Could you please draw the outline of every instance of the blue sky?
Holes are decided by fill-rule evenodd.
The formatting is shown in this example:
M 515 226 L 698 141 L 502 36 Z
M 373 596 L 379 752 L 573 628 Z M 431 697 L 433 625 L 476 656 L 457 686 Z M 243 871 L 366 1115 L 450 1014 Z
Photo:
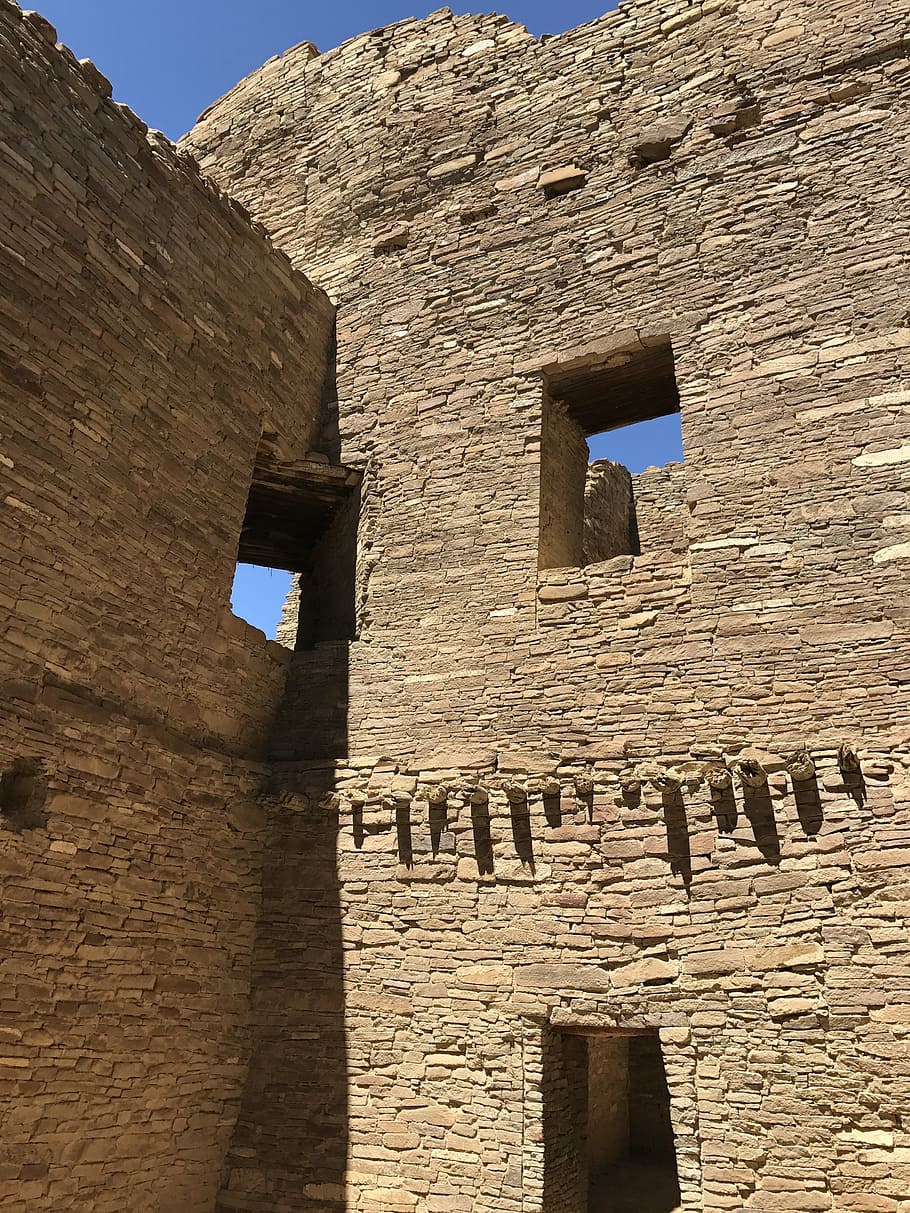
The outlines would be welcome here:
M 358 34 L 412 16 L 421 17 L 444 6 L 440 3 L 419 3 L 415 0 L 328 0 L 111 0 L 37 0 L 38 10 L 57 27 L 59 38 L 81 58 L 90 58 L 112 82 L 116 99 L 129 105 L 148 125 L 176 139 L 189 129 L 204 109 L 267 59 L 304 40 L 312 40 L 323 52 Z M 615 0 L 480 0 L 475 4 L 447 4 L 454 12 L 502 11 L 535 34 L 558 33 L 596 18 L 615 5 Z M 682 457 L 679 418 L 663 418 L 592 440 L 592 458 L 615 458 L 634 471 Z M 240 566 L 232 597 L 235 611 L 273 637 L 289 582 L 288 574 Z
M 175 138 L 185 133 L 204 109 L 267 59 L 306 39 L 325 51 L 358 34 L 413 16 L 420 17 L 446 6 L 458 13 L 502 11 L 537 34 L 559 32 L 594 19 L 614 6 L 614 0 L 483 0 L 473 4 L 419 2 L 414 0 L 230 0 L 33 0 L 35 7 L 57 27 L 59 37 L 81 58 L 90 57 L 113 84 L 116 98 L 131 106 L 149 125 Z

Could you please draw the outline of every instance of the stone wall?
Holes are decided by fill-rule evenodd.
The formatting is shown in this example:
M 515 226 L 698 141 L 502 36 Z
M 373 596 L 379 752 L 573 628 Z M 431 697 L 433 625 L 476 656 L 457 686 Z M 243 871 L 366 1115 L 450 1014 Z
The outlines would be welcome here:
M 688 500 L 685 467 L 678 463 L 672 463 L 659 467 L 651 467 L 632 477 L 632 485 L 639 550 L 648 553 L 676 552 L 683 556 L 687 548 L 687 521 L 690 509 Z
M 584 1147 L 563 1104 L 548 1037 L 562 1028 L 660 1031 L 685 1209 L 863 1209 L 873 1184 L 880 1207 L 899 1209 L 908 1174 L 902 1114 L 910 1089 L 902 1059 L 906 979 L 902 948 L 910 789 L 886 756 L 868 755 L 862 782 L 841 771 L 835 752 L 816 751 L 817 775 L 806 782 L 774 770 L 764 793 L 715 794 L 707 784 L 668 794 L 650 785 L 626 791 L 619 779 L 628 759 L 620 743 L 594 763 L 559 764 L 505 752 L 472 769 L 442 766 L 418 771 L 354 763 L 322 771 L 284 768 L 282 798 L 272 810 L 284 834 L 280 855 L 309 854 L 300 875 L 275 886 L 268 923 L 269 956 L 281 955 L 285 970 L 269 965 L 270 1006 L 259 1028 L 282 1093 L 245 1106 L 249 1129 L 236 1150 L 224 1210 L 269 1207 L 302 1190 L 313 1208 L 331 1208 L 347 1175 L 355 1208 L 550 1209 L 542 1194 L 571 1193 Z M 311 865 L 325 861 L 338 854 L 347 1045 L 339 1037 L 339 993 L 321 995 L 316 1016 L 301 1013 L 297 987 L 307 976 L 325 990 L 336 945 L 316 921 L 306 930 Z M 300 1033 L 307 1030 L 324 1075 L 348 1075 L 346 1136 L 330 1132 L 343 1086 L 313 1090 L 312 1067 L 299 1062 Z M 288 1153 L 308 1112 L 322 1129 L 301 1131 L 315 1145 L 293 1162 Z M 440 781 L 446 789 L 443 830 L 438 827 Z
M 629 1146 L 629 1039 L 625 1037 L 607 1037 L 591 1037 L 587 1042 L 588 1060 L 588 1141 L 587 1158 L 589 1172 L 599 1174 L 610 1169 L 627 1153 Z
M 248 489 L 262 433 L 289 460 L 316 445 L 333 308 L 200 173 L 192 161 L 110 99 L 110 86 L 89 63 L 78 64 L 44 21 L 3 1 L 0 5 L 0 682 L 0 863 L 4 938 L 0 952 L 0 1096 L 3 1125 L 0 1202 L 5 1212 L 210 1213 L 242 1089 L 248 1048 L 248 992 L 266 830 L 259 800 L 265 747 L 288 667 L 286 652 L 230 613 L 229 594 Z
M 579 1132 L 579 1125 L 584 1123 L 588 1094 L 587 1051 L 583 1038 L 546 1030 L 542 1033 L 539 1082 L 543 1113 L 542 1120 L 544 1140 L 542 1206 L 557 1213 L 573 1213 L 588 1206 L 587 1137 Z M 518 1170 L 523 1186 L 524 1174 Z
M 270 62 L 205 114 L 186 144 L 338 303 L 338 387 L 342 459 L 371 467 L 363 492 L 359 579 L 365 602 L 358 641 L 295 653 L 278 731 L 270 813 L 296 849 L 337 847 L 346 1048 L 333 996 L 311 1047 L 345 1083 L 345 1134 L 337 1133 L 338 1089 L 313 1090 L 283 1029 L 279 992 L 326 981 L 334 951 L 291 950 L 306 932 L 305 882 L 276 889 L 260 941 L 269 997 L 257 1030 L 275 1085 L 250 1093 L 219 1208 L 252 1213 L 291 1203 L 313 1210 L 533 1213 L 582 1206 L 581 1190 L 548 1169 L 547 1154 L 567 1148 L 550 1116 L 545 1043 L 563 1028 L 658 1031 L 664 1052 L 684 1209 L 900 1213 L 908 1187 L 906 870 L 910 849 L 906 680 L 907 520 L 907 214 L 905 13 L 898 5 L 650 2 L 541 43 L 504 18 L 437 15 L 368 34 L 320 57 L 306 44 Z M 578 364 L 624 366 L 670 334 L 687 464 L 637 477 L 642 555 L 538 572 L 546 382 L 564 382 Z M 755 749 L 771 770 L 766 789 L 713 791 L 704 770 L 750 763 Z M 819 770 L 805 787 L 786 772 L 787 756 L 807 744 Z M 846 741 L 860 749 L 862 776 L 837 763 Z M 649 384 L 632 380 L 645 416 L 655 414 Z
M 580 427 L 567 413 L 558 401 L 545 399 L 541 421 L 540 446 L 540 489 L 538 561 L 541 569 L 579 565 L 584 564 L 586 499 L 586 478 L 588 470 L 588 447 Z
M 632 479 L 627 469 L 620 464 L 605 460 L 592 462 L 588 469 L 585 492 L 584 513 L 584 564 L 597 563 L 617 556 L 636 553 L 639 549 L 636 513 L 637 508 Z
M 734 667 L 764 646 L 774 667 L 793 665 L 796 631 L 811 618 L 827 676 L 838 668 L 844 625 L 858 645 L 850 660 L 876 687 L 827 695 L 816 672 L 803 681 L 820 717 L 855 723 L 857 700 L 893 703 L 897 654 L 881 662 L 868 626 L 888 640 L 904 580 L 901 496 L 894 483 L 903 444 L 903 350 L 908 339 L 895 271 L 903 262 L 902 164 L 889 153 L 902 128 L 902 56 L 894 7 L 866 19 L 844 2 L 821 22 L 812 4 L 779 21 L 758 4 L 691 9 L 658 4 L 635 6 L 542 44 L 505 20 L 437 16 L 362 38 L 319 58 L 305 45 L 268 64 L 209 112 L 187 143 L 340 303 L 338 380 L 344 460 L 376 462 L 362 524 L 373 528 L 368 634 L 350 652 L 352 744 L 366 752 L 413 753 L 434 744 L 440 729 L 469 743 L 533 734 L 562 744 L 568 724 L 564 701 L 550 698 L 544 668 L 563 678 L 563 656 L 538 661 L 535 627 L 542 371 L 591 350 L 621 349 L 638 334 L 672 333 L 686 447 L 686 529 L 691 548 L 691 596 L 710 613 L 749 606 L 759 621 L 734 655 Z M 570 679 L 607 703 L 632 689 L 573 655 Z M 653 125 L 683 124 L 663 160 L 640 164 Z M 546 173 L 570 164 L 584 176 L 579 187 L 554 198 L 544 187 Z M 354 153 L 360 169 L 342 190 L 338 164 Z M 310 665 L 296 660 L 302 695 Z M 721 695 L 733 691 L 724 656 Z M 605 76 L 591 70 L 593 61 L 617 65 Z
M 333 309 L 188 161 L 109 98 L 106 81 L 54 45 L 53 30 L 2 0 L 0 17 L 3 327 L 4 594 L 2 776 L 5 959 L 1 1055 L 7 1104 L 0 1195 L 9 1209 L 270 1213 L 281 1207 L 378 1213 L 583 1213 L 585 1142 L 566 1132 L 582 1093 L 582 1032 L 657 1032 L 666 1066 L 683 1209 L 904 1213 L 910 1174 L 906 914 L 910 849 L 907 726 L 907 216 L 905 12 L 892 0 L 877 6 L 643 3 L 541 44 L 504 18 L 437 15 L 369 34 L 321 57 L 307 43 L 272 61 L 206 114 L 186 145 L 339 305 L 337 382 L 327 371 Z M 564 382 L 580 362 L 624 368 L 671 335 L 687 465 L 638 478 L 645 524 L 641 555 L 539 571 L 546 381 Z M 317 626 L 312 649 L 288 656 L 225 613 L 252 465 L 262 442 L 290 463 L 321 445 L 365 471 L 357 524 L 319 555 L 345 627 Z

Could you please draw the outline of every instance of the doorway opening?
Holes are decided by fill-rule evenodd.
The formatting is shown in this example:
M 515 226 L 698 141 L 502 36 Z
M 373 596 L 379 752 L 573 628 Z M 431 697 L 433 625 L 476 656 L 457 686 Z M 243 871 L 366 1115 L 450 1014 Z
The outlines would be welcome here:
M 562 1073 L 550 1075 L 544 1084 L 545 1186 L 552 1194 L 574 1192 L 578 1195 L 563 1207 L 584 1209 L 589 1213 L 679 1213 L 681 1203 L 676 1151 L 665 1066 L 658 1034 L 586 1034 L 571 1030 L 553 1034 L 563 1038 L 546 1052 Z M 554 1098 L 561 1103 L 560 1094 L 565 1099 L 562 1108 L 546 1107 Z M 573 1142 L 572 1150 L 565 1150 L 567 1138 Z

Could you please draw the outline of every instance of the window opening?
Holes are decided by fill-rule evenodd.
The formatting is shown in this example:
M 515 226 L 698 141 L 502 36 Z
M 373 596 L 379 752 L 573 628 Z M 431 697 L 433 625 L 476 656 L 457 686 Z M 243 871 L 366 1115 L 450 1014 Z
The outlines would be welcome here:
M 276 639 L 285 609 L 286 601 L 291 591 L 293 578 L 291 573 L 284 570 L 246 563 L 237 563 L 231 595 L 231 606 L 234 613 L 265 633 L 268 639 Z
M 315 458 L 292 463 L 278 463 L 261 454 L 254 471 L 239 546 L 232 599 L 236 612 L 290 648 L 310 648 L 322 641 L 353 639 L 355 632 L 355 578 L 357 530 L 359 521 L 361 476 L 358 472 Z
M 679 506 L 683 488 L 681 475 L 640 476 L 644 469 L 682 458 L 681 421 L 672 347 L 668 336 L 638 339 L 605 355 L 589 355 L 559 366 L 545 377 L 541 440 L 539 568 L 575 567 L 641 551 L 642 531 L 657 544 L 683 537 Z M 639 498 L 644 505 L 645 527 L 640 526 Z
M 47 796 L 47 785 L 41 760 L 35 759 L 17 758 L 0 776 L 0 820 L 8 828 L 15 832 L 46 827 L 47 818 L 44 808 Z
M 666 416 L 634 423 L 615 429 L 588 436 L 589 458 L 591 464 L 605 459 L 621 464 L 633 475 L 642 474 L 647 468 L 682 462 L 683 456 L 681 414 L 677 412 Z

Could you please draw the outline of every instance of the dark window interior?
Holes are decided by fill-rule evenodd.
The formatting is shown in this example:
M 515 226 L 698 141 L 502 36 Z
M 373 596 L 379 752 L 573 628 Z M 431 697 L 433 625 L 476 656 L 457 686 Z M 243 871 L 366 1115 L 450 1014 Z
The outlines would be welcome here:
M 0 824 L 16 832 L 44 828 L 48 822 L 44 808 L 47 795 L 47 785 L 41 761 L 35 759 L 17 758 L 0 776 Z

